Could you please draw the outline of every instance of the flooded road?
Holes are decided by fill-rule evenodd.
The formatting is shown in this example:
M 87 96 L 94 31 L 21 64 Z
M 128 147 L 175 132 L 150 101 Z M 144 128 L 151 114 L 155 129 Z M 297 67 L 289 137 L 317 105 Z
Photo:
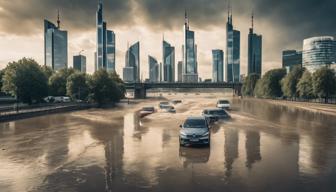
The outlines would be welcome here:
M 144 106 L 157 106 L 160 101 L 155 99 L 107 110 L 99 109 L 63 114 L 59 114 L 0 124 L 0 192 L 47 191 L 78 191 L 82 192 L 101 191 L 133 192 L 138 191 L 250 191 L 280 191 L 323 191 L 332 192 L 336 191 L 336 117 L 276 105 L 254 100 L 238 100 L 218 94 L 178 94 L 176 95 L 164 95 L 169 99 L 181 99 L 184 103 L 176 105 L 177 114 L 159 112 L 141 119 L 137 117 L 136 111 Z M 215 124 L 211 130 L 211 148 L 187 148 L 179 146 L 179 126 L 187 116 L 199 116 L 204 108 L 213 108 L 219 98 L 227 98 L 232 101 L 231 120 Z

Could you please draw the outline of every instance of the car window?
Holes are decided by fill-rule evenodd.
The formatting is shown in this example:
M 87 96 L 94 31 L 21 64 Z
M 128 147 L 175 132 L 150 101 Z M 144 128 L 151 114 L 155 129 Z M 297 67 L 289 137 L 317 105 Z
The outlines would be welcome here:
M 218 103 L 222 104 L 229 104 L 229 102 L 225 100 L 223 100 Z
M 213 110 L 208 112 L 210 113 L 208 114 L 215 115 L 227 115 L 226 111 L 224 110 Z
M 205 119 L 190 119 L 186 120 L 183 127 L 186 128 L 203 128 L 207 127 L 207 123 Z

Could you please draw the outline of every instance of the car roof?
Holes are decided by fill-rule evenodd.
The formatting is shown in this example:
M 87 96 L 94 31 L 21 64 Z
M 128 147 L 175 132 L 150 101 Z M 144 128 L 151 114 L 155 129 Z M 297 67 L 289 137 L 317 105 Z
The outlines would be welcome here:
M 187 120 L 205 120 L 206 118 L 202 116 L 195 116 L 191 117 L 188 117 Z
M 224 111 L 224 109 L 216 108 L 213 108 L 209 109 L 204 109 L 204 111 Z

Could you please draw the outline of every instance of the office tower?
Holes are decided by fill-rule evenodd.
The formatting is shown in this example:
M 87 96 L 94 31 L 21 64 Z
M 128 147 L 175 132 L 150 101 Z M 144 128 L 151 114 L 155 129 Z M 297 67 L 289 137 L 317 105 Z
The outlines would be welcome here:
M 175 48 L 170 45 L 169 43 L 164 40 L 163 41 L 163 81 L 166 82 L 174 82 L 175 80 Z
M 95 70 L 98 70 L 102 68 L 107 70 L 109 72 L 115 71 L 115 35 L 113 31 L 107 30 L 107 25 L 103 18 L 103 5 L 102 0 L 99 0 L 98 8 L 96 16 L 97 38 L 97 48 L 95 59 L 96 57 L 95 66 Z
M 215 82 L 223 82 L 224 80 L 224 54 L 222 50 L 214 50 L 212 51 L 213 63 L 213 70 L 212 81 Z
M 249 30 L 248 41 L 248 75 L 253 74 L 258 74 L 261 78 L 262 70 L 262 36 L 255 33 L 254 32 L 254 20 L 253 22 L 254 17 L 252 13 L 252 26 Z
M 83 55 L 80 54 L 73 57 L 73 67 L 74 69 L 79 71 L 83 73 L 86 73 L 86 57 Z
M 309 38 L 304 40 L 303 45 L 303 53 L 302 57 L 303 61 L 303 67 L 304 67 L 311 72 L 315 72 L 318 69 L 325 66 L 333 68 L 335 68 L 336 62 L 336 42 L 333 37 L 329 36 L 324 36 L 320 37 L 315 37 Z
M 163 80 L 163 67 L 161 62 L 159 65 L 159 81 L 162 82 Z
M 182 82 L 183 67 L 183 63 L 184 62 L 180 61 L 178 63 L 178 69 L 177 73 L 178 79 L 177 78 L 178 82 Z
M 59 13 L 58 15 L 57 26 L 56 26 L 48 20 L 44 20 L 44 49 L 45 65 L 57 71 L 63 68 L 67 68 L 68 66 L 68 36 L 67 31 L 64 31 L 60 30 L 60 22 Z
M 298 66 L 302 67 L 302 51 L 290 50 L 286 50 L 282 52 L 282 67 L 286 69 L 288 73 L 290 71 L 295 67 Z
M 233 20 L 231 8 L 229 7 L 228 15 L 228 19 L 226 29 L 227 27 L 226 34 L 226 55 L 225 53 L 226 61 L 226 81 L 229 82 L 233 82 L 235 83 L 240 81 L 240 31 L 234 29 L 232 20 Z
M 140 42 L 138 42 L 129 47 L 126 53 L 126 59 L 125 57 L 126 64 L 125 68 L 123 70 L 123 77 L 124 81 L 129 82 L 140 82 Z
M 182 48 L 183 50 L 183 76 L 182 78 L 183 82 L 190 82 L 197 83 L 198 81 L 198 77 L 197 48 L 195 44 L 195 33 L 189 29 L 189 20 L 186 12 L 185 11 L 184 37 L 184 44 Z
M 159 80 L 159 65 L 157 61 L 158 60 L 151 56 L 148 57 L 149 67 L 149 81 L 152 83 L 157 83 Z

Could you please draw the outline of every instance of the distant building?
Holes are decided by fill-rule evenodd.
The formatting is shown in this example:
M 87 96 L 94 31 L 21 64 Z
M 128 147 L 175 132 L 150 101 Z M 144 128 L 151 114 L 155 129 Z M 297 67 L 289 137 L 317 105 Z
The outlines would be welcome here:
M 212 77 L 212 81 L 215 82 L 223 82 L 224 80 L 224 54 L 222 50 L 212 50 L 213 63 L 212 70 L 213 68 Z
M 282 67 L 286 69 L 288 73 L 290 71 L 295 67 L 298 67 L 296 66 L 302 67 L 302 53 L 301 51 L 291 50 L 286 50 L 282 52 Z
M 324 36 L 320 37 L 315 37 L 309 38 L 304 40 L 303 45 L 303 56 L 302 54 L 303 62 L 303 67 L 304 67 L 311 72 L 315 72 L 318 69 L 322 67 L 327 66 L 333 68 L 336 64 L 336 42 L 333 37 L 327 36 Z
M 44 51 L 45 65 L 51 68 L 56 71 L 68 67 L 68 36 L 67 31 L 64 31 L 60 30 L 60 21 L 59 16 L 58 14 L 57 26 L 56 26 L 52 23 L 50 21 L 44 20 Z
M 123 77 L 124 81 L 129 82 L 140 82 L 140 42 L 138 42 L 134 44 L 127 50 L 126 55 L 125 61 L 126 65 L 123 71 Z
M 76 55 L 78 56 L 74 56 L 73 59 L 73 67 L 74 69 L 79 71 L 83 73 L 86 73 L 86 57 L 82 55 Z
M 235 31 L 233 27 L 232 16 L 232 12 L 231 14 L 229 10 L 227 25 L 226 36 L 227 40 L 226 47 L 226 55 L 225 53 L 226 61 L 226 81 L 229 82 L 239 82 L 240 80 L 240 31 L 236 30 Z
M 149 67 L 149 82 L 156 83 L 159 81 L 159 65 L 157 59 L 153 58 L 155 57 L 150 56 L 148 57 Z
M 170 45 L 167 41 L 163 40 L 163 81 L 166 82 L 174 82 L 175 80 L 175 48 Z
M 252 26 L 249 31 L 248 40 L 248 75 L 253 74 L 258 74 L 261 78 L 262 72 L 262 36 L 255 33 L 254 34 L 253 16 L 252 14 Z
M 103 4 L 101 0 L 100 0 L 98 5 L 98 9 L 96 15 L 97 37 L 97 48 L 95 59 L 95 70 L 98 70 L 102 68 L 105 69 L 110 72 L 115 71 L 115 35 L 113 31 L 107 30 L 106 23 L 103 19 Z
M 180 61 L 178 63 L 178 69 L 177 73 L 178 79 L 177 80 L 178 82 L 182 82 L 183 67 L 183 63 L 184 62 Z
M 185 14 L 184 37 L 184 44 L 182 48 L 183 50 L 183 76 L 182 78 L 183 82 L 198 82 L 198 72 L 197 53 L 197 47 L 195 44 L 195 33 L 189 29 L 189 20 L 186 12 Z

